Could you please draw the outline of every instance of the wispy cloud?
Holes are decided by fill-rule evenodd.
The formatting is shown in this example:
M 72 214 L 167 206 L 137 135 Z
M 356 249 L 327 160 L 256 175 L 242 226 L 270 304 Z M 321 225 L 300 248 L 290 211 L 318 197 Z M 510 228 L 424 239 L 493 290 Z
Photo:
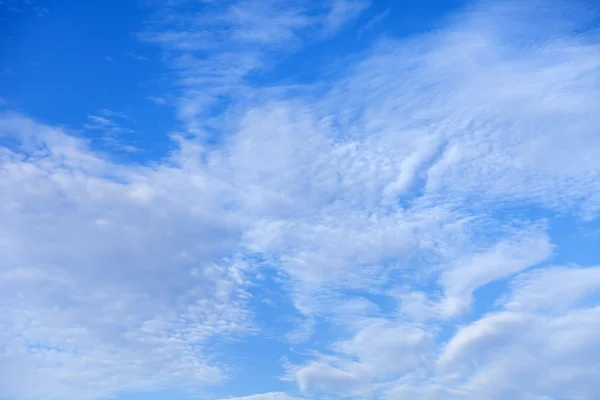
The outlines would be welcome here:
M 83 124 L 83 128 L 94 133 L 100 133 L 102 141 L 114 149 L 130 152 L 139 151 L 136 147 L 129 145 L 123 144 L 121 138 L 122 134 L 133 134 L 137 132 L 133 129 L 129 128 L 123 126 L 123 121 L 132 122 L 126 114 L 106 109 L 102 109 L 97 115 L 88 115 L 88 123 Z
M 130 119 L 123 113 L 105 109 L 99 111 L 98 115 L 88 115 L 89 123 L 83 125 L 87 129 L 98 130 L 102 130 L 107 131 L 111 133 L 134 132 L 133 130 L 126 128 L 122 127 L 118 121 L 126 120 Z
M 154 103 L 158 105 L 163 105 L 167 104 L 167 100 L 163 97 L 155 96 L 148 96 L 147 99 Z
M 148 61 L 148 58 L 139 54 L 132 52 L 126 52 L 126 55 L 137 61 Z
M 278 0 L 258 1 L 243 0 L 219 7 L 211 3 L 201 4 L 199 12 L 193 13 L 180 11 L 176 5 L 163 8 L 157 13 L 153 23 L 141 36 L 142 40 L 159 45 L 169 56 L 168 64 L 178 72 L 180 90 L 178 103 L 179 115 L 190 133 L 202 134 L 202 121 L 221 107 L 223 103 L 228 104 L 236 97 L 236 104 L 242 98 L 247 98 L 257 91 L 248 78 L 252 74 L 269 69 L 275 63 L 274 54 L 288 54 L 301 47 L 303 43 L 318 40 L 335 34 L 349 21 L 355 18 L 369 4 L 365 1 L 353 0 L 340 0 L 317 3 L 309 1 L 290 3 Z
M 391 9 L 387 7 L 387 9 L 375 15 L 363 25 L 359 28 L 357 32 L 357 36 L 360 37 L 368 31 L 372 29 L 384 21 L 390 14 Z

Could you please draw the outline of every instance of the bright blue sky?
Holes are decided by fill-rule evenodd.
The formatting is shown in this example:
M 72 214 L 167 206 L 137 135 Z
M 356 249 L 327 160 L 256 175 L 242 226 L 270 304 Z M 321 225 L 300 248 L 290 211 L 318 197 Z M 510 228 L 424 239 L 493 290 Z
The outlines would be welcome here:
M 0 0 L 0 399 L 235 400 L 397 399 L 464 400 L 492 399 L 555 400 L 600 399 L 600 387 L 593 371 L 600 370 L 600 76 L 599 10 L 593 1 L 440 1 L 400 2 L 377 0 L 190 0 L 88 1 Z

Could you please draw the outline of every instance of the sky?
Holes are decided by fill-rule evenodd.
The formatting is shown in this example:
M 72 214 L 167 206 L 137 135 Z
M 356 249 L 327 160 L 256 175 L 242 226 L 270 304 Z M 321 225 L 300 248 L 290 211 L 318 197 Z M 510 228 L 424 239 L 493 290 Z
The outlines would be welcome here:
M 593 0 L 426 0 L 418 1 L 352 0 L 0 0 L 0 400 L 481 400 L 591 400 L 600 398 L 600 148 L 600 4 Z

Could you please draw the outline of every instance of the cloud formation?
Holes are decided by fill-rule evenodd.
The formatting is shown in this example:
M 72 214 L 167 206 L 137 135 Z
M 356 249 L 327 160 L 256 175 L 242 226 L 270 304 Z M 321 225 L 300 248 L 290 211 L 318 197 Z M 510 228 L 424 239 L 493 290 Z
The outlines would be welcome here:
M 596 222 L 600 211 L 600 116 L 600 48 L 596 31 L 579 34 L 589 23 L 581 10 L 567 4 L 481 3 L 462 10 L 439 30 L 414 37 L 381 39 L 362 57 L 337 71 L 336 78 L 287 88 L 254 83 L 250 75 L 310 41 L 326 40 L 366 9 L 366 2 L 338 1 L 320 7 L 309 1 L 291 8 L 273 1 L 237 3 L 183 15 L 176 4 L 162 9 L 140 38 L 159 46 L 177 77 L 176 104 L 182 128 L 173 138 L 175 149 L 162 159 L 144 165 L 119 163 L 63 128 L 50 126 L 22 113 L 7 111 L 0 113 L 0 203 L 0 385 L 8 399 L 94 399 L 126 392 L 172 388 L 202 392 L 228 380 L 236 370 L 217 350 L 221 342 L 266 334 L 258 321 L 263 286 L 271 285 L 292 308 L 268 300 L 277 313 L 299 323 L 272 327 L 272 333 L 302 350 L 302 354 L 281 354 L 281 380 L 291 384 L 290 391 L 252 394 L 234 400 L 287 400 L 328 398 L 437 399 L 594 399 L 600 396 L 594 372 L 600 369 L 600 267 L 568 259 L 566 266 L 554 261 L 564 250 L 554 222 L 563 217 L 580 224 Z M 209 129 L 220 132 L 217 141 L 206 143 Z M 222 110 L 211 110 L 221 99 L 226 99 Z

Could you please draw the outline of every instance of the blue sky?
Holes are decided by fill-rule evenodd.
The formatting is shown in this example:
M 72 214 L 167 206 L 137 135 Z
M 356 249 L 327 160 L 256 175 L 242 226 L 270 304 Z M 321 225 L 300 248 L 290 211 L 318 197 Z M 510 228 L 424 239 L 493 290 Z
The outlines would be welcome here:
M 600 369 L 600 44 L 600 10 L 594 1 L 441 1 L 401 2 L 377 0 L 199 0 L 79 1 L 1 0 L 0 13 L 0 400 L 185 400 L 450 399 L 590 400 L 600 398 L 595 372 Z

